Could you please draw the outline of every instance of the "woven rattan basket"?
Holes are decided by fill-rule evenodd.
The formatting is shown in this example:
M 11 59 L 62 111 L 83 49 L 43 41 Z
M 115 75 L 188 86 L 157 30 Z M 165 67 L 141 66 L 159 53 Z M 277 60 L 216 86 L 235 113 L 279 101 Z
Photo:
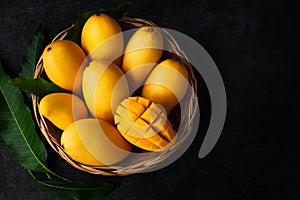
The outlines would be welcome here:
M 106 166 L 102 167 L 88 166 L 77 162 L 73 160 L 64 152 L 62 147 L 60 144 L 60 139 L 62 131 L 55 127 L 52 123 L 42 116 L 42 115 L 39 111 L 39 106 L 40 98 L 32 94 L 34 112 L 37 123 L 42 133 L 50 145 L 60 156 L 77 169 L 90 173 L 108 176 L 121 175 L 125 175 L 142 172 L 143 170 L 148 169 L 162 162 L 176 150 L 186 139 L 191 134 L 192 128 L 192 124 L 195 117 L 195 111 L 198 104 L 196 95 L 197 89 L 197 83 L 191 66 L 186 56 L 174 39 L 167 31 L 162 30 L 162 34 L 164 39 L 164 48 L 171 50 L 175 53 L 164 51 L 163 56 L 165 58 L 173 58 L 178 59 L 185 65 L 188 72 L 188 80 L 194 92 L 188 92 L 183 100 L 183 108 L 178 106 L 172 110 L 169 116 L 170 120 L 175 128 L 181 120 L 182 133 L 177 135 L 177 141 L 169 148 L 159 152 L 152 153 L 150 157 L 148 153 L 141 153 L 127 162 L 126 166 L 122 166 L 118 165 L 107 167 Z M 120 18 L 119 23 L 123 30 L 127 30 L 144 26 L 148 26 L 157 27 L 157 25 L 150 21 L 139 18 L 126 17 Z M 46 75 L 44 71 L 42 58 L 37 62 L 34 78 L 45 77 Z M 60 33 L 51 41 L 62 40 L 73 26 L 71 26 Z

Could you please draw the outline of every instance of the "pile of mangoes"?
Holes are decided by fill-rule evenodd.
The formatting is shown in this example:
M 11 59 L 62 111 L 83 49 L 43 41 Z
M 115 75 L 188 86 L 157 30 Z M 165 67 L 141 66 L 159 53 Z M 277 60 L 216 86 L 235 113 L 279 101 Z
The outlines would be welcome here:
M 41 99 L 39 106 L 40 113 L 62 131 L 61 144 L 66 154 L 74 160 L 83 164 L 95 166 L 112 165 L 121 161 L 129 155 L 133 147 L 148 151 L 161 151 L 175 140 L 176 134 L 171 123 L 168 119 L 168 115 L 173 107 L 184 97 L 188 86 L 188 74 L 185 67 L 180 61 L 169 58 L 162 60 L 163 48 L 163 38 L 159 28 L 151 27 L 138 28 L 129 38 L 128 42 L 124 42 L 124 36 L 119 23 L 107 14 L 95 14 L 86 21 L 81 34 L 81 46 L 70 40 L 61 40 L 53 42 L 46 47 L 42 55 L 44 69 L 47 76 L 53 83 L 66 90 L 66 92 L 48 94 Z M 139 93 L 133 93 L 139 88 Z

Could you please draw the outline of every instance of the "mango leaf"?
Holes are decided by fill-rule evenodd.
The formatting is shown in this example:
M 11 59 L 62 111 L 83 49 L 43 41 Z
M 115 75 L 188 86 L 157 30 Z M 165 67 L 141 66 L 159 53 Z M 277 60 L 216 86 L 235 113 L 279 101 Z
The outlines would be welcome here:
M 103 12 L 111 16 L 115 19 L 117 20 L 123 17 L 124 16 L 126 16 L 135 5 L 135 3 L 127 1 L 128 2 L 124 2 L 121 4 L 116 8 L 106 10 Z
M 64 39 L 73 41 L 80 45 L 81 45 L 81 32 L 85 23 L 88 19 L 90 17 L 95 14 L 104 13 L 105 13 L 111 16 L 117 20 L 124 16 L 128 14 L 129 11 L 133 8 L 134 4 L 131 2 L 125 2 L 121 4 L 116 8 L 110 9 L 109 10 L 103 9 L 99 9 L 92 11 L 83 13 L 83 14 L 79 16 L 77 20 L 75 22 L 73 27 L 68 33 Z
M 42 78 L 32 79 L 34 78 L 16 78 L 8 81 L 8 83 L 21 89 L 25 91 L 33 94 L 39 97 L 42 97 L 46 95 L 51 93 L 62 92 L 68 92 L 51 82 L 49 82 L 45 80 Z
M 21 67 L 21 72 L 19 73 L 19 77 L 33 77 L 34 75 L 35 67 L 39 59 L 41 51 L 43 47 L 44 39 L 44 35 L 41 29 L 41 26 L 39 26 L 39 27 L 34 34 L 33 37 L 29 43 L 26 50 Z M 31 94 L 27 93 L 26 92 L 26 96 L 30 103 L 32 101 L 31 96 Z
M 8 84 L 7 82 L 10 78 L 4 71 L 0 63 L 0 121 L 1 126 L 0 129 L 0 134 L 14 157 L 21 163 L 24 167 L 33 171 L 42 172 L 48 172 L 48 171 L 44 164 L 47 158 L 47 153 L 44 145 L 38 136 L 35 131 L 34 123 L 29 109 L 24 103 L 22 94 L 20 90 Z
M 36 179 L 36 181 L 40 188 L 45 191 L 55 195 L 66 197 L 78 200 L 86 199 L 98 196 L 102 196 L 110 193 L 114 190 L 116 186 L 106 183 L 100 183 L 96 185 L 88 185 L 83 183 L 75 182 L 69 182 L 47 181 L 41 181 Z
M 41 51 L 43 47 L 44 39 L 44 35 L 42 31 L 41 30 L 41 25 L 34 34 L 33 37 L 29 43 L 27 47 L 26 52 L 23 58 L 23 61 L 21 67 L 21 72 L 19 73 L 19 77 L 33 77 L 34 75 L 35 67 L 39 59 Z

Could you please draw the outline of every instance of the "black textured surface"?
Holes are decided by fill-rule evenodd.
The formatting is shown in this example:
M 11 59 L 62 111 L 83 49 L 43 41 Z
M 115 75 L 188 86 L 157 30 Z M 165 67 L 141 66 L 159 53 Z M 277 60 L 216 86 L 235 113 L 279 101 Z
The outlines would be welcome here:
M 226 87 L 228 100 L 228 113 L 226 123 L 221 138 L 211 153 L 201 161 L 197 156 L 202 140 L 201 136 L 197 137 L 190 148 L 179 160 L 162 170 L 150 173 L 122 177 L 123 184 L 116 190 L 102 199 L 108 200 L 121 199 L 194 199 L 214 200 L 222 199 L 295 199 L 296 190 L 299 186 L 299 154 L 294 154 L 300 139 L 295 140 L 286 147 L 284 138 L 289 137 L 299 115 L 296 105 L 297 101 L 293 98 L 300 91 L 296 89 L 300 82 L 297 73 L 296 57 L 299 53 L 299 8 L 296 3 L 286 1 L 252 0 L 221 1 L 221 0 L 160 1 L 144 0 L 139 2 L 138 6 L 130 15 L 149 19 L 164 27 L 177 30 L 190 36 L 200 43 L 210 54 L 220 70 Z M 123 1 L 103 1 L 97 0 L 75 1 L 69 0 L 9 1 L 1 1 L 0 11 L 1 41 L 0 55 L 6 70 L 14 75 L 18 70 L 27 45 L 39 23 L 43 24 L 47 39 L 52 38 L 59 32 L 72 23 L 80 13 L 101 7 L 108 8 L 116 6 Z M 4 143 L 0 138 L 0 199 L 63 199 L 41 191 L 27 172 L 10 154 Z M 100 181 L 101 177 L 89 175 L 73 169 L 49 149 L 48 165 L 59 173 L 75 179 L 90 182 Z M 107 178 L 115 181 L 120 178 Z

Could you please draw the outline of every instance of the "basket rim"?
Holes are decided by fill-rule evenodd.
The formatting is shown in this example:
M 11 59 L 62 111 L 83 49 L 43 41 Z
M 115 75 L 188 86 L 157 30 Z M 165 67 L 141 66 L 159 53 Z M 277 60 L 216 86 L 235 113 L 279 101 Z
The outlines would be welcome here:
M 54 137 L 50 132 L 51 131 L 55 130 L 55 127 L 49 127 L 52 125 L 43 116 L 39 110 L 39 104 L 40 98 L 32 94 L 33 110 L 36 121 L 43 135 L 46 139 L 48 143 L 55 152 L 61 157 L 74 167 L 80 170 L 93 174 L 98 174 L 108 176 L 120 176 L 138 173 L 143 170 L 153 166 L 164 160 L 170 151 L 174 150 L 175 146 L 170 148 L 168 152 L 161 151 L 160 156 L 151 162 L 148 160 L 136 166 L 131 167 L 114 166 L 114 169 L 107 167 L 88 166 L 75 161 L 70 158 L 63 150 L 63 149 Z M 173 45 L 172 48 L 176 49 L 180 61 L 182 61 L 188 72 L 188 80 L 194 90 L 191 97 L 189 100 L 190 105 L 188 108 L 189 119 L 190 119 L 186 125 L 189 128 L 195 116 L 198 103 L 191 105 L 190 104 L 197 102 L 197 81 L 193 72 L 192 66 L 190 64 L 187 57 L 170 33 L 163 29 L 164 40 L 168 40 Z M 135 26 L 138 28 L 144 26 L 149 26 L 158 27 L 158 25 L 146 19 L 140 18 L 136 18 L 125 16 L 118 20 L 119 23 L 123 23 Z M 42 55 L 41 55 L 35 69 L 34 78 L 38 78 L 42 74 L 44 73 Z M 52 39 L 51 43 L 58 40 L 61 40 L 67 35 L 68 31 L 74 27 L 74 24 L 71 25 L 59 33 Z M 184 136 L 187 137 L 190 133 Z M 183 137 L 182 141 L 186 138 Z

